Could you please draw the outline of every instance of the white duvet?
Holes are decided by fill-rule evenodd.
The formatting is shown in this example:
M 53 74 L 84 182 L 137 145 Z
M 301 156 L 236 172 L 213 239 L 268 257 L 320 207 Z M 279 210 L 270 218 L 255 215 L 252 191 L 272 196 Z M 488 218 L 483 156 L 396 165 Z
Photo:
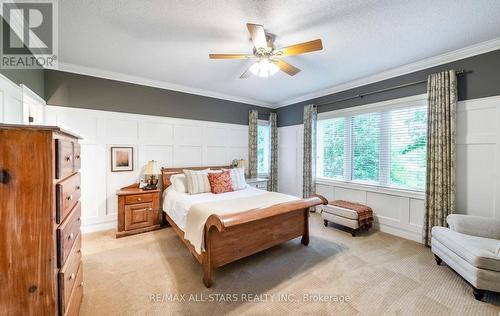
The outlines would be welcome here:
M 204 226 L 209 216 L 213 214 L 222 215 L 242 212 L 247 210 L 263 208 L 282 203 L 298 200 L 297 197 L 275 192 L 269 192 L 249 187 L 243 190 L 219 194 L 206 193 L 193 195 L 178 192 L 171 188 L 166 190 L 164 198 L 164 209 L 167 213 L 184 232 L 184 238 L 190 242 L 194 247 L 197 253 L 201 253 L 204 249 Z
M 267 191 L 260 190 L 250 186 L 245 189 L 236 191 L 219 194 L 205 193 L 192 195 L 184 193 L 180 193 L 174 190 L 173 186 L 169 186 L 163 193 L 163 210 L 170 216 L 180 229 L 184 230 L 185 232 L 187 215 L 190 208 L 194 204 L 231 199 L 250 197 L 266 193 Z

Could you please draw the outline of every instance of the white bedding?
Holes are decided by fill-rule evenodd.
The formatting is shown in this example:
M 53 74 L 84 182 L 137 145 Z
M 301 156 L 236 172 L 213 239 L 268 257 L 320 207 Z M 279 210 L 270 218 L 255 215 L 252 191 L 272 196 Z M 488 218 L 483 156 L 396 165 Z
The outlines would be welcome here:
M 257 196 L 268 192 L 249 186 L 245 189 L 236 191 L 219 194 L 206 193 L 196 194 L 192 195 L 175 191 L 171 185 L 163 192 L 163 209 L 176 224 L 181 229 L 185 232 L 187 214 L 191 206 L 194 204 L 216 201 L 231 199 L 241 198 Z

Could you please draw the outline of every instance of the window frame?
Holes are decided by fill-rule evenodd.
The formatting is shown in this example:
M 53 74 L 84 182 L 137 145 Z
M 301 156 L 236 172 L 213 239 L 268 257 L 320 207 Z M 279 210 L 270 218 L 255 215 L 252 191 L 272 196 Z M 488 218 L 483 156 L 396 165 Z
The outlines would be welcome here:
M 402 109 L 410 107 L 427 106 L 427 93 L 413 96 L 395 99 L 327 112 L 318 113 L 318 122 L 322 120 L 338 118 L 346 118 L 345 131 L 344 152 L 345 156 L 344 169 L 344 178 L 329 178 L 316 174 L 317 184 L 331 184 L 338 185 L 342 187 L 361 189 L 368 191 L 389 193 L 393 194 L 420 198 L 425 195 L 425 187 L 421 190 L 393 185 L 390 182 L 390 142 L 386 142 L 381 141 L 380 151 L 381 155 L 386 155 L 379 165 L 379 181 L 375 182 L 371 181 L 357 180 L 352 180 L 352 160 L 353 156 L 352 135 L 352 117 L 357 115 L 375 112 L 386 112 L 397 109 Z M 390 137 L 389 125 L 380 123 L 380 137 Z M 316 155 L 317 164 L 320 164 L 320 155 Z M 387 119 L 386 115 L 382 115 L 382 120 Z

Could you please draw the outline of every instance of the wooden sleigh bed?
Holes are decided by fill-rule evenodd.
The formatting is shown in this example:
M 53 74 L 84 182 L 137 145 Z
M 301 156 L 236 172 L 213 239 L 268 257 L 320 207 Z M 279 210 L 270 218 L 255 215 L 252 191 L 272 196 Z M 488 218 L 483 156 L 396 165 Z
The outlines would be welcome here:
M 184 238 L 184 232 L 167 213 L 162 212 L 165 219 L 203 267 L 203 282 L 206 287 L 211 287 L 213 280 L 213 269 L 251 255 L 301 236 L 301 243 L 307 246 L 309 242 L 309 208 L 322 204 L 327 204 L 327 200 L 323 196 L 316 195 L 309 198 L 272 205 L 266 208 L 254 209 L 242 212 L 223 215 L 212 215 L 207 219 L 204 229 L 204 251 L 200 254 L 196 252 L 194 246 Z M 181 174 L 183 169 L 200 170 L 209 168 L 213 170 L 230 167 L 226 166 L 219 166 L 217 167 L 162 168 L 163 189 L 168 188 L 171 184 L 170 178 L 176 174 Z

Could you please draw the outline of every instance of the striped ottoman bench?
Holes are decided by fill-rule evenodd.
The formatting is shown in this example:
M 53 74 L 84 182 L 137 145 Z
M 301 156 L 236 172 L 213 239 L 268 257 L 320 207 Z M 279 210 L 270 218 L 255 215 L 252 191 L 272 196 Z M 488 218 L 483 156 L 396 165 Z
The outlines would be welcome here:
M 333 201 L 329 201 L 329 205 L 323 205 L 321 213 L 325 226 L 328 226 L 328 222 L 332 222 L 347 227 L 351 228 L 351 234 L 354 238 L 359 230 L 368 230 L 372 227 L 373 219 L 373 213 L 371 208 L 365 205 L 341 200 L 335 200 Z

